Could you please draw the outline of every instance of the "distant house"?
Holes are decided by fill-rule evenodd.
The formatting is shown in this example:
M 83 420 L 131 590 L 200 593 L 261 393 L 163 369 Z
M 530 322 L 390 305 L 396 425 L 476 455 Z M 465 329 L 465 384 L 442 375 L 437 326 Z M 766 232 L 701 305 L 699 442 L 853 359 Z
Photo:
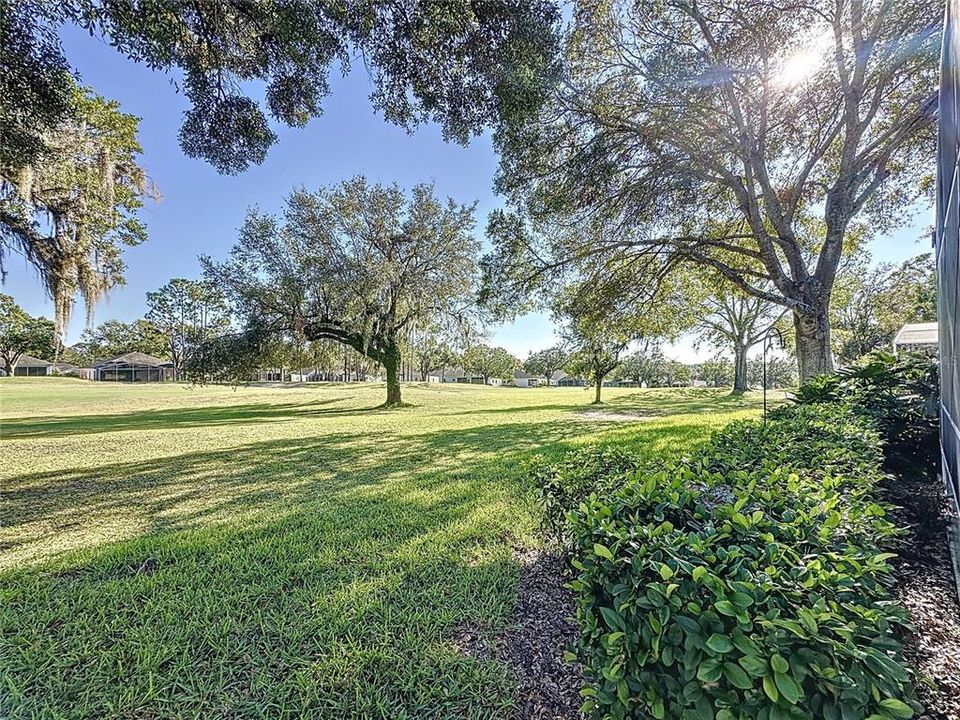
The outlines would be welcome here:
M 583 379 L 569 375 L 562 371 L 556 371 L 552 377 L 552 383 L 559 387 L 585 387 L 588 383 Z
M 465 372 L 462 368 L 453 368 L 447 367 L 433 373 L 440 380 L 428 380 L 434 382 L 470 384 L 484 384 L 482 376 Z M 491 384 L 500 384 L 494 383 L 491 380 Z
M 939 343 L 938 322 L 929 322 L 927 323 L 917 323 L 905 324 L 898 332 L 893 341 L 893 352 L 906 351 L 916 351 L 936 353 L 938 351 Z
M 537 376 L 523 371 L 517 370 L 513 372 L 515 386 L 519 388 L 529 388 L 538 387 L 543 379 Z
M 70 363 L 62 362 L 58 362 L 53 364 L 52 374 L 75 376 L 79 375 L 81 368 L 78 366 Z
M 460 382 L 463 377 L 465 376 L 463 370 L 458 368 L 448 368 L 450 367 L 442 369 L 438 372 L 439 382 L 446 383 L 453 383 Z
M 334 374 L 315 368 L 302 368 L 289 370 L 289 382 L 315 382 L 333 379 Z
M 160 382 L 173 380 L 173 366 L 171 362 L 138 352 L 129 352 L 108 360 L 98 361 L 93 365 L 92 379 L 98 381 L 133 382 Z
M 27 355 L 21 355 L 19 360 L 13 371 L 13 376 L 44 376 L 52 374 L 53 370 L 53 363 Z

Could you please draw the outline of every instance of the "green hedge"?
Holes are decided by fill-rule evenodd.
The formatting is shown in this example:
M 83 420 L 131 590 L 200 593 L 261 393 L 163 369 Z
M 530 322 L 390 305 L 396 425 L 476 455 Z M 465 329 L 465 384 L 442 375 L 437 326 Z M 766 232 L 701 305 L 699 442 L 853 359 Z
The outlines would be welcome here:
M 541 456 L 534 459 L 527 471 L 532 479 L 537 499 L 541 508 L 542 525 L 548 536 L 565 544 L 569 544 L 569 510 L 578 506 L 592 495 L 607 497 L 622 487 L 625 479 L 641 465 L 640 459 L 630 451 L 614 446 L 587 446 L 567 453 L 560 461 L 551 462 Z
M 895 629 L 906 624 L 905 611 L 891 600 L 887 545 L 896 530 L 885 518 L 885 508 L 873 500 L 875 486 L 882 478 L 882 448 L 873 420 L 845 406 L 814 404 L 785 409 L 767 423 L 740 422 L 721 430 L 697 456 L 666 467 L 644 469 L 640 460 L 626 456 L 572 470 L 576 455 L 554 479 L 575 475 L 579 493 L 592 479 L 604 492 L 587 496 L 560 526 L 573 552 L 580 638 L 577 653 L 588 678 L 585 707 L 598 717 L 702 718 L 706 720 L 813 718 L 845 720 L 911 717 L 916 707 L 910 677 L 903 664 Z

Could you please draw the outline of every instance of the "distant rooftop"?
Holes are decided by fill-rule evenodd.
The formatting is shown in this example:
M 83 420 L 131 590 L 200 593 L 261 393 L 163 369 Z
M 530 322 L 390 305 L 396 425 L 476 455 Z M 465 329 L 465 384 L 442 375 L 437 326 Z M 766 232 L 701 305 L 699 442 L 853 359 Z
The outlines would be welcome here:
M 45 360 L 39 359 L 29 355 L 22 354 L 16 366 L 20 368 L 27 367 L 49 367 L 53 364 Z
M 895 346 L 906 345 L 937 345 L 939 340 L 937 322 L 929 322 L 927 323 L 919 323 L 905 324 L 898 332 L 894 339 L 893 343 Z
M 169 361 L 165 360 L 140 352 L 129 352 L 113 358 L 103 361 L 99 361 L 93 366 L 98 367 L 109 365 L 134 365 L 152 367 L 157 367 L 171 365 Z

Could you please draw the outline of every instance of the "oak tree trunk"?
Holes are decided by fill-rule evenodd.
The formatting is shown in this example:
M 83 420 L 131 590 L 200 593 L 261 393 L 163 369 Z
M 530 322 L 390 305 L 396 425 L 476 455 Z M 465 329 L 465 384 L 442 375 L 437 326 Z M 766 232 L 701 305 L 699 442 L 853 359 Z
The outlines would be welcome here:
M 397 366 L 399 358 L 395 355 L 387 355 L 383 360 L 383 366 L 387 373 L 387 405 L 399 405 L 401 401 L 400 398 L 400 381 L 397 375 Z
M 601 396 L 602 378 L 598 378 L 595 382 L 595 398 L 592 404 L 602 404 Z
M 734 380 L 733 391 L 736 393 L 741 393 L 748 390 L 748 377 L 747 354 L 746 348 L 737 343 L 734 349 Z
M 387 396 L 385 406 L 393 406 L 401 403 L 401 389 L 398 374 L 398 368 L 400 360 L 400 355 L 399 351 L 396 347 L 392 347 L 384 354 L 383 363 L 386 373 Z
M 830 328 L 827 312 L 825 308 L 810 312 L 806 312 L 794 309 L 794 323 L 799 373 L 801 384 L 819 375 L 833 372 L 834 368 L 830 344 Z

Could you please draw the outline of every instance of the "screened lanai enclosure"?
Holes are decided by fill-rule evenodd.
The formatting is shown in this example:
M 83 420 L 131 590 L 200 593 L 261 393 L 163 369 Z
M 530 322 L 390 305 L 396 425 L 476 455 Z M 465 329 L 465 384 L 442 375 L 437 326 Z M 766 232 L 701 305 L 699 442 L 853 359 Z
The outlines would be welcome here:
M 172 363 L 143 353 L 133 352 L 124 354 L 112 359 L 99 362 L 93 366 L 92 379 L 98 381 L 131 382 L 161 382 L 174 380 L 174 371 Z
M 957 304 L 960 297 L 960 205 L 960 83 L 960 33 L 957 26 L 960 2 L 949 0 L 947 4 L 942 55 L 939 107 L 940 116 L 938 154 L 936 247 L 938 274 L 938 304 L 941 377 L 941 433 L 944 475 L 955 500 L 960 497 L 960 369 L 957 363 L 957 351 L 960 344 Z

